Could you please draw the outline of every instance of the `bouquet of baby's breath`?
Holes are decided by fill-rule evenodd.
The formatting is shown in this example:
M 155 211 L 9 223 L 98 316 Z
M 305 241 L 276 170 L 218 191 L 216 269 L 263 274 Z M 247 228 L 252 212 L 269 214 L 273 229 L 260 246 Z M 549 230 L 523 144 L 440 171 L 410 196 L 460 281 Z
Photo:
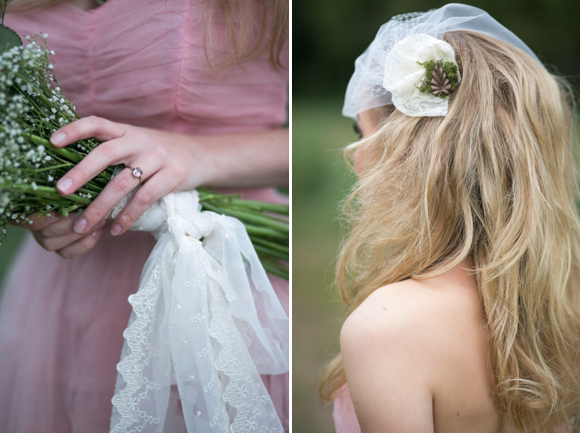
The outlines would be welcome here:
M 44 215 L 52 211 L 57 212 L 59 216 L 66 217 L 70 212 L 83 210 L 102 191 L 113 175 L 114 167 L 109 167 L 73 194 L 64 198 L 56 189 L 56 182 L 69 170 L 100 143 L 95 139 L 86 139 L 64 148 L 57 148 L 51 145 L 49 138 L 57 129 L 79 118 L 72 103 L 66 99 L 57 81 L 49 57 L 55 53 L 47 49 L 46 39 L 48 35 L 27 38 L 30 42 L 24 47 L 18 36 L 5 26 L 0 26 L 0 245 L 6 237 L 6 226 L 12 222 L 32 222 L 27 215 L 38 212 Z M 243 222 L 265 269 L 288 279 L 287 266 L 279 261 L 288 261 L 288 248 L 289 230 L 287 217 L 288 206 L 242 199 L 236 195 L 226 195 L 198 189 L 202 209 L 237 217 Z

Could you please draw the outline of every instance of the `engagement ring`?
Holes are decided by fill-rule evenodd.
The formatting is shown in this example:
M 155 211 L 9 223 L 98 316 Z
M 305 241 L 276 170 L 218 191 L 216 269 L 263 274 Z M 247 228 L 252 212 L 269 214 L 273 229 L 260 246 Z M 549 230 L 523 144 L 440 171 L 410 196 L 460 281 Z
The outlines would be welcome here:
M 139 167 L 126 166 L 126 168 L 128 168 L 132 170 L 132 173 L 133 177 L 138 178 L 140 182 L 140 184 L 143 184 L 143 178 L 142 180 L 143 170 Z

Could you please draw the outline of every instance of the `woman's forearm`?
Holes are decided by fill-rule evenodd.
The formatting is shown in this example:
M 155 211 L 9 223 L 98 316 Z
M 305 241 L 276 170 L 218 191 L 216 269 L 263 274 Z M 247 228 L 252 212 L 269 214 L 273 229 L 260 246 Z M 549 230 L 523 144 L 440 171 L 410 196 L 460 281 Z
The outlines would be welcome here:
M 287 128 L 277 130 L 233 133 L 218 135 L 191 135 L 164 131 L 163 134 L 168 134 L 167 140 L 173 141 L 186 153 L 198 162 L 193 169 L 200 171 L 192 175 L 192 182 L 186 182 L 183 189 L 187 189 L 195 183 L 199 185 L 214 188 L 247 188 L 271 186 L 287 186 L 289 179 L 289 134 Z

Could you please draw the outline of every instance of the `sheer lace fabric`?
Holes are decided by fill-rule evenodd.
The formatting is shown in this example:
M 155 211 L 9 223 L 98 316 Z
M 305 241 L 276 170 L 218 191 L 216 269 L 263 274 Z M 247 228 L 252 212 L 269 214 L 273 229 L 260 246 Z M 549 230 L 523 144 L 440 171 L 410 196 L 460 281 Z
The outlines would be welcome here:
M 196 191 L 168 194 L 148 210 L 131 230 L 152 231 L 158 240 L 144 268 L 138 292 L 128 298 L 134 310 L 124 335 L 126 341 L 118 368 L 119 373 L 113 404 L 112 432 L 162 432 L 172 383 L 177 383 L 187 429 L 192 432 L 284 432 L 260 374 L 280 374 L 288 371 L 288 320 L 262 267 L 242 224 L 237 219 L 209 212 L 199 212 Z
M 425 13 L 411 13 L 399 15 L 394 17 L 380 28 L 375 38 L 363 54 L 355 60 L 355 71 L 348 84 L 343 109 L 343 115 L 355 119 L 359 112 L 392 103 L 392 95 L 383 85 L 387 55 L 399 41 L 416 34 L 425 34 L 442 40 L 446 32 L 463 30 L 483 33 L 512 44 L 539 61 L 535 55 L 523 41 L 481 9 L 463 4 L 452 3 Z

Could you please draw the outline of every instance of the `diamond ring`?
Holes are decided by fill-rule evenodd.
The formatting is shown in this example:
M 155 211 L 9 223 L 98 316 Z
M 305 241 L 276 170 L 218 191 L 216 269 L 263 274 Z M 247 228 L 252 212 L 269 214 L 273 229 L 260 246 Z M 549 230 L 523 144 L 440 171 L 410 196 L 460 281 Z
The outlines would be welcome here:
M 138 178 L 140 182 L 140 184 L 143 184 L 143 178 L 142 180 L 143 171 L 140 167 L 136 167 L 128 166 L 128 165 L 125 167 L 131 169 L 133 177 L 136 178 Z

